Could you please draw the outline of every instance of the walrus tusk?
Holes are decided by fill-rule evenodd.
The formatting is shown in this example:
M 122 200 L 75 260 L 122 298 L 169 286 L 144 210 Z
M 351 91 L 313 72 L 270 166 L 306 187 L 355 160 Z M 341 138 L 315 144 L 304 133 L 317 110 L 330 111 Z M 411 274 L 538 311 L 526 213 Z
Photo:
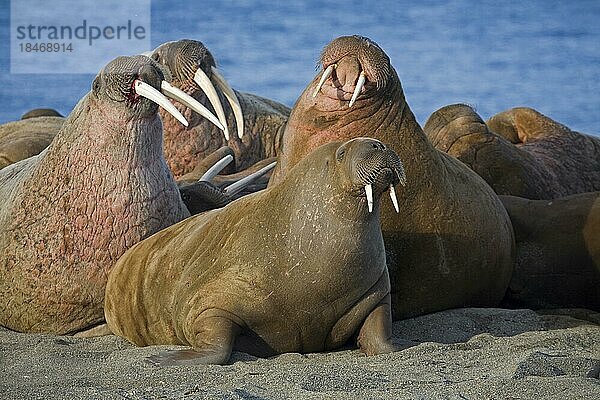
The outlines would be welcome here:
M 238 99 L 233 90 L 224 78 L 218 71 L 215 67 L 212 67 L 213 77 L 216 84 L 221 90 L 229 102 L 234 114 L 236 121 L 237 133 L 240 140 L 243 136 L 244 130 L 244 122 L 242 109 Z
M 390 196 L 395 209 L 398 214 L 399 212 L 399 207 L 398 202 L 393 184 L 390 184 L 389 191 L 390 189 Z
M 171 84 L 166 81 L 161 81 L 161 87 L 162 91 L 166 96 L 171 98 L 179 102 L 188 107 L 207 119 L 223 131 L 226 129 L 224 127 L 214 114 L 211 113 L 208 109 L 195 99 L 180 89 L 171 85 Z
M 154 102 L 163 108 L 171 114 L 185 126 L 188 127 L 188 121 L 184 117 L 170 101 L 159 91 L 150 85 L 138 79 L 134 80 L 134 89 L 137 94 L 150 100 Z
M 373 208 L 373 199 L 372 186 L 371 184 L 367 184 L 366 186 L 365 184 L 365 191 L 368 205 L 368 209 L 370 213 L 372 212 Z
M 366 78 L 364 71 L 361 71 L 354 91 L 351 99 L 349 103 L 349 107 L 352 107 L 360 93 L 364 85 Z
M 228 186 L 224 190 L 224 192 L 229 195 L 232 196 L 239 192 L 251 183 L 262 176 L 269 171 L 275 167 L 276 162 L 274 162 L 264 167 L 252 174 Z
M 321 78 L 313 94 L 313 98 L 316 97 L 324 83 L 331 74 L 336 67 L 336 64 L 331 64 L 325 69 Z
M 225 139 L 228 141 L 230 137 L 229 134 L 226 118 L 218 95 L 212 83 L 208 77 L 199 66 L 194 76 L 194 80 L 200 87 L 204 91 L 213 107 L 221 124 L 225 127 L 224 131 Z
M 209 182 L 228 165 L 233 161 L 233 155 L 227 155 L 221 159 L 205 172 L 198 181 L 204 181 Z

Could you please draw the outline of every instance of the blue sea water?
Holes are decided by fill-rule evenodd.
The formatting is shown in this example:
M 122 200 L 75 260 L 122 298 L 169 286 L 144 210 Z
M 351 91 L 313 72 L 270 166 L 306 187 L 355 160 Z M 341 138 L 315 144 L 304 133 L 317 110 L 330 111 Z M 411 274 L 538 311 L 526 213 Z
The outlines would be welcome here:
M 600 135 L 600 0 L 566 1 L 542 0 L 535 1 L 435 0 L 409 2 L 393 0 L 365 1 L 345 0 L 323 2 L 314 0 L 274 1 L 253 0 L 183 1 L 151 0 L 151 42 L 153 47 L 166 41 L 187 38 L 200 40 L 211 50 L 224 74 L 234 88 L 268 97 L 291 106 L 315 73 L 316 62 L 322 47 L 337 36 L 359 34 L 375 40 L 388 54 L 401 79 L 409 105 L 422 125 L 433 111 L 447 104 L 462 102 L 473 105 L 484 118 L 514 106 L 530 106 L 578 131 Z M 10 7 L 7 0 L 0 1 L 0 123 L 19 118 L 22 113 L 34 107 L 53 107 L 66 115 L 90 87 L 93 74 L 10 74 L 9 52 Z

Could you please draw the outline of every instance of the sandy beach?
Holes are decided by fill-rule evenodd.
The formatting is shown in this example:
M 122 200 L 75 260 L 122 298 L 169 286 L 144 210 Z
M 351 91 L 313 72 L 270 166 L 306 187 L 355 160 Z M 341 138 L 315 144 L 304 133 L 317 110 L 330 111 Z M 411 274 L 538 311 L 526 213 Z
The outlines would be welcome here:
M 367 357 L 354 349 L 344 349 L 336 352 L 315 354 L 285 354 L 269 359 L 262 359 L 235 352 L 228 366 L 157 367 L 147 362 L 146 357 L 177 346 L 156 346 L 138 348 L 115 336 L 88 338 L 17 333 L 4 329 L 0 329 L 0 397 L 4 399 L 532 399 L 600 399 L 600 314 L 585 310 L 556 310 L 541 314 L 528 310 L 482 309 L 456 309 L 394 323 L 394 342 L 404 350 L 391 354 Z

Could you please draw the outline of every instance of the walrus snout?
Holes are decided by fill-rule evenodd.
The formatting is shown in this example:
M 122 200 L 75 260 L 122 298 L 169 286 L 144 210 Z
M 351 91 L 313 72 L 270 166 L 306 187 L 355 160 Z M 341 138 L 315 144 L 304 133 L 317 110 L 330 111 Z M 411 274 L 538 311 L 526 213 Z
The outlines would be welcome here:
M 350 171 L 351 183 L 358 197 L 362 195 L 364 189 L 370 213 L 373 209 L 374 195 L 379 196 L 389 188 L 391 197 L 395 207 L 398 212 L 397 201 L 394 186 L 399 183 L 405 186 L 406 180 L 403 164 L 399 156 L 380 141 L 369 138 L 356 138 L 345 143 L 336 150 L 336 160 L 341 163 L 345 162 Z
M 178 41 L 173 41 L 162 44 L 153 51 L 150 57 L 160 64 L 166 67 L 171 75 L 173 81 L 177 81 L 184 82 L 188 81 L 193 82 L 193 78 L 194 74 L 198 68 L 202 68 L 206 74 L 211 75 L 211 67 L 215 67 L 216 63 L 214 57 L 202 42 L 195 40 L 183 39 Z
M 342 36 L 329 43 L 323 50 L 320 57 L 320 63 L 323 67 L 323 73 L 313 95 L 314 98 L 323 87 L 326 95 L 330 97 L 336 97 L 342 100 L 350 100 L 349 104 L 350 108 L 360 95 L 375 87 L 377 91 L 385 88 L 392 75 L 392 70 L 389 58 L 377 44 L 368 38 L 356 35 L 352 36 Z M 329 77 L 331 77 L 331 85 L 323 86 Z M 351 92 L 352 98 L 348 98 Z

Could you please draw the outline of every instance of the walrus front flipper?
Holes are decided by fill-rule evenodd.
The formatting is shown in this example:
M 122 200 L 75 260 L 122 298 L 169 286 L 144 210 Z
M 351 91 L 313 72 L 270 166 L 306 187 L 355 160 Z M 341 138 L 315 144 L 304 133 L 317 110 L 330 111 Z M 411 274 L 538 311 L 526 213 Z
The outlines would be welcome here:
M 234 199 L 226 193 L 222 191 L 217 187 L 209 182 L 200 181 L 194 183 L 181 185 L 179 189 L 182 200 L 192 215 L 218 208 L 222 208 L 231 202 Z
M 239 325 L 226 317 L 217 316 L 198 319 L 196 323 L 197 334 L 196 332 L 192 349 L 172 350 L 163 351 L 156 355 L 146 358 L 149 362 L 159 366 L 190 365 L 225 364 L 229 359 L 237 336 L 240 331 Z
M 103 336 L 112 335 L 113 333 L 105 322 L 101 324 L 93 327 L 73 334 L 74 337 L 85 338 L 98 337 Z
M 215 348 L 198 351 L 193 349 L 169 350 L 159 352 L 159 354 L 147 357 L 148 362 L 161 367 L 170 366 L 184 366 L 195 365 L 218 364 L 225 364 L 229 358 L 231 351 L 226 355 L 223 353 L 223 349 L 218 347 L 213 347 Z
M 392 333 L 391 300 L 389 293 L 375 308 L 367 317 L 361 328 L 357 341 L 360 350 L 368 356 L 393 352 L 399 350 L 391 341 Z

